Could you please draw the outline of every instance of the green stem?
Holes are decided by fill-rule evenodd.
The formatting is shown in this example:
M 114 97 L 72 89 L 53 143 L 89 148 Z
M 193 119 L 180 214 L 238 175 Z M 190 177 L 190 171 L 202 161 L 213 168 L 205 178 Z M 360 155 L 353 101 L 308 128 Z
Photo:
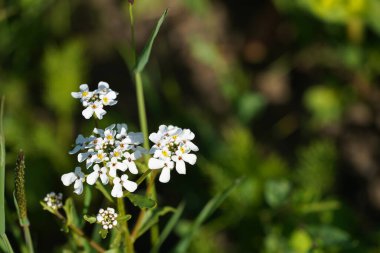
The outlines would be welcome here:
M 127 221 L 126 220 L 121 222 L 121 224 L 125 234 L 125 243 L 126 241 L 125 253 L 134 253 L 134 249 L 132 241 L 130 237 Z M 118 198 L 117 200 L 118 210 L 120 217 L 122 217 L 126 215 L 123 198 Z
M 135 77 L 136 89 L 137 100 L 140 125 L 144 138 L 144 145 L 143 145 L 146 150 L 150 149 L 149 145 L 148 132 L 146 111 L 145 106 L 143 86 L 142 80 L 140 72 L 135 72 L 134 77 Z M 132 43 L 131 47 L 132 47 L 134 65 L 136 62 L 136 55 L 135 38 L 134 23 L 133 6 L 130 2 L 129 7 L 129 12 L 131 32 Z M 155 180 L 154 173 L 148 175 L 147 186 L 147 195 L 151 197 L 153 200 L 157 201 L 157 199 L 154 178 Z M 151 231 L 151 241 L 152 245 L 155 245 L 159 237 L 159 228 L 157 223 L 156 225 L 152 226 Z M 144 215 L 144 210 L 141 210 L 140 215 Z M 146 156 L 144 161 L 147 162 Z
M 34 253 L 33 244 L 29 228 L 29 226 L 23 226 L 23 229 L 26 243 L 28 250 L 29 253 Z
M 106 252 L 107 251 L 103 248 L 97 243 L 85 235 L 85 233 L 79 228 L 74 225 L 75 224 L 69 223 L 71 224 L 67 224 L 67 225 L 73 232 L 86 240 L 93 249 L 100 253 Z M 54 211 L 56 212 L 51 212 L 55 215 L 65 223 L 67 223 L 67 222 L 66 218 L 58 211 Z
M 144 148 L 149 151 L 148 129 L 147 124 L 147 122 L 144 94 L 143 89 L 143 85 L 140 71 L 135 73 L 136 91 L 137 99 L 139 116 L 140 126 L 143 133 L 144 139 Z

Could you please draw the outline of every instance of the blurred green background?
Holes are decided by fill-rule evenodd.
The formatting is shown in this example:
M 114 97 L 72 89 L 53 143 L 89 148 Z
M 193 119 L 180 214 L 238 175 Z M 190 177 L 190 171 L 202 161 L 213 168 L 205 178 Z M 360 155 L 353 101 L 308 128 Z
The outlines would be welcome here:
M 196 134 L 196 142 L 200 148 L 198 164 L 188 169 L 186 177 L 175 174 L 169 184 L 158 184 L 160 204 L 177 205 L 183 199 L 187 202 L 184 217 L 161 251 L 167 253 L 186 232 L 206 201 L 237 178 L 245 178 L 197 234 L 189 252 L 203 253 L 222 252 L 258 252 L 267 253 L 290 252 L 380 252 L 380 87 L 380 0 L 135 0 L 137 48 L 142 49 L 157 19 L 165 9 L 169 7 L 169 14 L 156 41 L 151 59 L 143 75 L 150 132 L 156 131 L 160 124 L 171 124 L 192 129 Z M 27 195 L 32 234 L 38 252 L 62 252 L 67 240 L 54 219 L 40 207 L 39 202 L 48 191 L 63 191 L 65 196 L 73 195 L 71 187 L 63 188 L 59 176 L 72 170 L 76 164 L 76 157 L 68 155 L 77 134 L 89 135 L 92 127 L 81 115 L 81 105 L 70 96 L 70 91 L 76 91 L 81 83 L 87 83 L 94 89 L 99 81 L 109 82 L 112 88 L 120 93 L 117 105 L 111 108 L 100 124 L 104 127 L 115 122 L 126 122 L 132 130 L 139 130 L 135 90 L 126 63 L 130 38 L 127 0 L 0 0 L 0 94 L 6 95 L 5 128 L 7 156 L 7 223 L 14 242 L 21 236 L 12 200 L 14 166 L 18 150 L 23 149 L 26 154 Z M 138 252 L 147 252 L 144 236 L 137 244 Z M 83 201 L 80 196 L 75 198 L 79 207 Z M 93 212 L 100 206 L 94 201 Z

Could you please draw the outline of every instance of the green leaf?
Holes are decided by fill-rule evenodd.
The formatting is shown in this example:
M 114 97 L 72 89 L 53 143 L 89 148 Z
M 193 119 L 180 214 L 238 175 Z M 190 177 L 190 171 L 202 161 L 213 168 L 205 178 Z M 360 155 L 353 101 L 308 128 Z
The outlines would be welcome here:
M 185 205 L 184 203 L 181 203 L 174 212 L 174 213 L 170 219 L 167 223 L 165 227 L 161 233 L 156 244 L 153 247 L 151 251 L 151 253 L 158 253 L 159 251 L 160 246 L 161 246 L 173 229 L 178 222 L 183 212 Z
M 154 200 L 142 195 L 129 193 L 129 194 L 125 195 L 127 196 L 134 206 L 137 206 L 141 208 L 152 208 L 156 206 L 156 202 Z
M 138 59 L 136 64 L 135 71 L 136 72 L 142 72 L 149 59 L 153 44 L 155 39 L 158 34 L 160 28 L 167 14 L 168 11 L 167 8 L 158 21 L 154 30 L 152 33 L 148 42 L 145 46 L 142 53 Z
M 3 250 L 7 253 L 13 253 L 13 250 L 10 244 L 7 236 L 5 233 L 5 196 L 4 198 L 5 192 L 5 144 L 3 127 L 3 123 L 4 103 L 5 99 L 6 98 L 2 97 L 0 103 L 0 240 L 0 245 Z
M 198 231 L 200 227 L 212 213 L 214 213 L 217 209 L 223 202 L 228 195 L 241 183 L 242 179 L 237 179 L 229 186 L 210 200 L 208 202 L 197 217 L 188 233 L 182 238 L 173 251 L 175 253 L 185 253 L 190 245 L 191 242 L 194 236 Z
M 310 234 L 313 239 L 317 244 L 318 245 L 322 247 L 337 246 L 341 246 L 345 244 L 347 244 L 351 241 L 350 237 L 348 233 L 338 228 L 332 226 L 326 225 L 320 225 L 318 226 L 310 226 L 305 229 L 310 233 Z
M 142 224 L 138 232 L 136 239 L 147 231 L 153 226 L 158 223 L 159 219 L 159 217 L 164 215 L 169 212 L 173 212 L 176 210 L 172 207 L 164 207 L 162 208 L 158 208 L 152 209 L 145 214 Z
M 0 236 L 0 246 L 3 250 L 4 251 L 6 252 L 4 253 L 12 253 L 14 252 L 6 234 L 5 233 L 1 233 Z
M 123 215 L 125 216 L 121 216 L 117 217 L 117 221 L 127 221 L 131 219 L 132 215 Z
M 102 239 L 105 239 L 107 237 L 108 231 L 109 230 L 101 229 L 99 232 L 100 235 Z
M 266 182 L 265 187 L 265 198 L 268 204 L 272 207 L 277 207 L 284 203 L 289 194 L 290 190 L 291 189 L 290 184 L 287 180 L 283 179 L 281 180 L 270 180 Z
M 96 222 L 97 221 L 96 217 L 92 216 L 90 216 L 84 215 L 83 217 L 85 221 L 86 221 L 92 224 Z
M 79 221 L 78 218 L 76 210 L 72 198 L 67 198 L 65 202 L 65 204 L 63 208 L 66 214 L 67 220 L 66 225 L 68 226 L 71 224 L 78 226 Z

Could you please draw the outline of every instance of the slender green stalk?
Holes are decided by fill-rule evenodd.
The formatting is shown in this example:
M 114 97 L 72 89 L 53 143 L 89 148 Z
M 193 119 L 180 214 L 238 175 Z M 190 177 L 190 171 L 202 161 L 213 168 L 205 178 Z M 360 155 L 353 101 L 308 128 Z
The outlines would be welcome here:
M 144 148 L 148 150 L 149 150 L 149 143 L 148 134 L 147 119 L 146 114 L 145 103 L 142 80 L 140 71 L 135 73 L 136 91 L 137 98 L 139 117 L 141 130 L 142 130 L 144 138 Z
M 33 244 L 29 228 L 29 226 L 23 226 L 24 235 L 26 243 L 28 250 L 29 253 L 34 253 L 33 246 Z
M 84 232 L 79 228 L 77 227 L 72 223 L 71 223 L 67 225 L 73 232 L 86 240 L 92 248 L 101 253 L 106 252 L 106 250 L 97 243 L 90 238 L 86 236 Z M 55 215 L 65 223 L 67 222 L 66 218 L 59 212 L 57 211 L 56 210 L 53 214 Z
M 132 240 L 131 240 L 127 222 L 126 220 L 121 222 L 121 224 L 125 234 L 125 243 L 126 241 L 125 253 L 134 253 L 134 249 Z M 120 217 L 122 217 L 126 215 L 123 198 L 118 198 L 117 200 L 118 210 Z
M 3 118 L 4 102 L 5 98 L 3 96 L 0 102 L 0 234 L 5 234 L 5 181 L 5 145 L 3 129 Z
M 17 161 L 16 165 L 15 174 L 15 190 L 14 194 L 17 211 L 19 218 L 20 224 L 24 232 L 25 241 L 28 249 L 29 253 L 34 253 L 33 244 L 29 228 L 30 224 L 27 215 L 27 204 L 25 190 L 25 158 L 24 153 L 20 150 Z
M 134 66 L 136 62 L 136 52 L 135 47 L 136 49 L 135 42 L 135 38 L 134 23 L 133 6 L 133 4 L 131 3 L 129 3 L 129 11 L 130 23 L 131 41 L 131 46 L 132 50 L 131 50 L 133 62 L 132 62 L 131 66 Z
M 146 111 L 145 106 L 143 86 L 141 75 L 140 71 L 136 71 L 135 74 L 136 93 L 137 97 L 138 109 L 140 125 L 144 138 L 144 145 L 143 145 L 146 150 L 149 150 L 149 146 L 148 131 Z M 134 62 L 136 62 L 136 50 L 135 43 L 134 24 L 133 5 L 129 2 L 129 12 L 131 32 L 132 42 L 132 50 L 134 57 Z M 147 195 L 151 197 L 155 202 L 157 199 L 154 179 L 156 178 L 151 174 L 149 174 L 147 182 Z M 159 235 L 159 229 L 157 224 L 151 228 L 151 239 L 152 245 L 155 245 L 158 239 Z M 139 217 L 144 216 L 145 211 L 141 210 Z

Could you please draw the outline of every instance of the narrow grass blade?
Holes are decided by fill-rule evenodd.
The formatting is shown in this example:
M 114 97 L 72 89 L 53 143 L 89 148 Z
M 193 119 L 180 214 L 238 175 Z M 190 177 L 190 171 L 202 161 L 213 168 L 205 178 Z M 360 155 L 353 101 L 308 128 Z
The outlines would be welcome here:
M 201 226 L 211 214 L 213 214 L 217 209 L 223 202 L 227 196 L 231 193 L 234 188 L 240 184 L 242 180 L 240 179 L 236 179 L 231 185 L 208 201 L 208 202 L 197 217 L 192 226 L 192 227 L 186 236 L 183 237 L 179 243 L 178 243 L 173 252 L 176 253 L 185 253 L 190 245 L 191 242 L 194 236 L 200 228 Z
M 157 36 L 161 26 L 167 14 L 168 11 L 167 8 L 158 21 L 154 30 L 152 33 L 150 38 L 148 42 L 145 46 L 140 56 L 137 61 L 135 69 L 135 72 L 142 72 L 147 63 L 149 59 L 152 48 L 154 41 Z
M 158 253 L 161 246 L 167 238 L 175 226 L 178 222 L 184 210 L 185 204 L 183 203 L 181 203 L 177 208 L 176 210 L 168 222 L 165 227 L 162 231 L 159 238 L 158 237 L 158 242 L 154 246 L 150 252 L 153 253 Z
M 147 212 L 145 217 L 139 230 L 136 239 L 142 235 L 146 232 L 152 227 L 159 222 L 159 217 L 164 215 L 168 213 L 169 212 L 173 212 L 176 210 L 172 207 L 166 206 L 167 207 L 151 209 Z
M 2 97 L 0 103 L 0 238 L 0 242 L 1 246 L 5 252 L 9 253 L 13 253 L 13 250 L 10 244 L 7 236 L 5 233 L 5 142 L 3 128 L 3 123 L 4 103 L 5 99 L 6 98 Z
M 0 242 L 2 250 L 6 253 L 14 253 L 14 252 L 11 246 L 7 236 L 5 233 L 1 234 L 0 233 L 1 244 Z
M 5 195 L 5 164 L 5 143 L 3 129 L 3 120 L 4 102 L 4 98 L 3 96 L 0 102 L 0 234 L 5 234 Z

